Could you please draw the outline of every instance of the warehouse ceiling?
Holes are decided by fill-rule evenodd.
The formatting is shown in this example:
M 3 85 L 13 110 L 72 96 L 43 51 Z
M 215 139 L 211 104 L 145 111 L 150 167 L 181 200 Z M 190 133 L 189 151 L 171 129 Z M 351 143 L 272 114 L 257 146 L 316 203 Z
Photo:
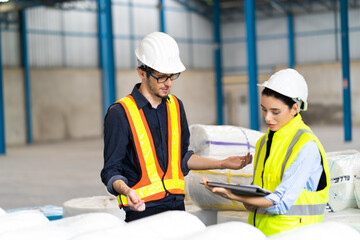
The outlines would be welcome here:
M 1 13 L 6 12 L 18 11 L 19 10 L 30 7 L 42 6 L 59 7 L 64 3 L 72 2 L 75 0 L 0 0 L 0 11 Z
M 270 18 L 291 13 L 295 15 L 300 14 L 312 13 L 326 11 L 336 11 L 339 7 L 339 0 L 256 0 L 256 18 Z M 245 0 L 219 0 L 220 6 L 221 21 L 226 22 L 237 20 L 244 20 L 244 6 Z M 212 18 L 213 0 L 176 0 L 177 2 L 194 11 L 197 12 L 210 19 Z M 348 0 L 349 8 L 360 8 L 360 0 Z

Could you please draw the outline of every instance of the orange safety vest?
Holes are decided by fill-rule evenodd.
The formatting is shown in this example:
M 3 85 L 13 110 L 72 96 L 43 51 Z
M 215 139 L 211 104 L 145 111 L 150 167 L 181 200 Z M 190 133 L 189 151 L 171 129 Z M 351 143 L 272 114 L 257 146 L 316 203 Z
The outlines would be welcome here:
M 142 174 L 140 181 L 131 188 L 135 190 L 141 199 L 147 202 L 161 199 L 165 197 L 167 193 L 178 194 L 184 194 L 184 176 L 181 170 L 181 135 L 180 112 L 179 103 L 176 97 L 172 95 L 168 95 L 167 105 L 168 127 L 168 166 L 165 175 L 158 162 L 152 136 L 149 127 L 142 109 L 138 109 L 135 101 L 131 95 L 129 95 L 116 102 L 123 106 L 127 116 L 133 137 Z M 122 195 L 118 195 L 119 207 L 128 206 L 126 196 Z

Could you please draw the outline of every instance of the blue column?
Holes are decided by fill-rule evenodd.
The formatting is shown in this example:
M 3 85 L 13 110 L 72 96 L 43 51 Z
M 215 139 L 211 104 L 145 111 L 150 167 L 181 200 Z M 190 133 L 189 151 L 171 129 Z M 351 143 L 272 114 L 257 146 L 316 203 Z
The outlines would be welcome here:
M 246 22 L 247 44 L 248 65 L 249 91 L 249 98 L 250 120 L 250 128 L 254 130 L 259 130 L 259 123 L 258 104 L 258 100 L 257 77 L 257 70 L 256 47 L 256 39 L 255 16 L 255 1 L 251 0 L 245 0 L 245 12 Z
M 350 67 L 349 46 L 349 42 L 348 19 L 348 0 L 340 0 L 340 9 L 341 31 L 341 35 L 342 57 L 342 72 L 343 80 L 342 78 L 343 92 L 343 109 L 344 119 L 343 117 L 344 125 L 344 133 L 345 141 L 352 141 L 352 131 L 351 108 L 351 96 L 350 73 Z
M 27 35 L 26 14 L 26 10 L 21 10 L 20 12 L 21 26 L 20 30 L 21 38 L 21 49 L 23 72 L 24 76 L 25 94 L 26 118 L 27 134 L 27 143 L 30 144 L 33 142 L 32 137 L 32 116 L 31 105 L 32 107 L 31 100 L 31 88 L 30 71 L 28 57 L 28 50 Z
M 4 110 L 3 91 L 3 83 L 2 64 L 2 52 L 1 50 L 0 52 L 0 154 L 4 154 L 6 153 L 5 140 L 5 131 Z M 1 45 L 1 24 L 0 26 L 0 51 L 1 49 L 2 48 Z M 0 20 L 0 25 L 1 23 L 1 18 Z
M 294 37 L 293 20 L 293 16 L 291 13 L 287 13 L 288 23 L 288 35 L 289 53 L 289 68 L 294 68 L 295 62 L 294 42 Z
M 214 65 L 216 85 L 216 90 L 217 112 L 217 123 L 218 125 L 222 125 L 224 124 L 223 115 L 223 96 L 222 73 L 221 49 L 222 42 L 221 41 L 221 28 L 220 23 L 221 25 L 220 14 L 220 0 L 214 0 L 213 3 L 213 21 L 214 43 Z
M 165 14 L 164 0 L 159 0 L 160 12 L 160 31 L 166 33 L 166 29 Z
M 113 40 L 112 23 L 111 0 L 98 0 L 99 41 L 100 64 L 102 80 L 102 93 L 103 111 L 103 115 L 105 115 L 109 106 L 116 101 L 116 81 L 115 68 L 114 51 Z

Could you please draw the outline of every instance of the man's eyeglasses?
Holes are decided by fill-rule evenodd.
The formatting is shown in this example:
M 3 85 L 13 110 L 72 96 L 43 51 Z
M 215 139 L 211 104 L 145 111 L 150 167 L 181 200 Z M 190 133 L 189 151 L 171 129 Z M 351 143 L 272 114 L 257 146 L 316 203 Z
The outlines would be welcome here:
M 145 72 L 152 77 L 157 80 L 157 83 L 163 83 L 167 81 L 169 78 L 172 81 L 176 80 L 180 75 L 180 73 L 172 74 L 170 76 L 156 77 L 148 72 Z

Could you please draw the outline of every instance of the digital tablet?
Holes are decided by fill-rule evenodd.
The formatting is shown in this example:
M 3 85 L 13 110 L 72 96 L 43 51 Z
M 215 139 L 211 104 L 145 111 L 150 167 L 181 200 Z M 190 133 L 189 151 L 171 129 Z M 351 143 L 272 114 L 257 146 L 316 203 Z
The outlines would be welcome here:
M 261 188 L 257 186 L 251 185 L 241 185 L 229 184 L 217 182 L 208 181 L 210 182 L 207 182 L 208 186 L 213 187 L 222 187 L 231 190 L 231 192 L 238 195 L 247 196 L 265 196 L 271 193 L 271 192 L 265 189 Z

